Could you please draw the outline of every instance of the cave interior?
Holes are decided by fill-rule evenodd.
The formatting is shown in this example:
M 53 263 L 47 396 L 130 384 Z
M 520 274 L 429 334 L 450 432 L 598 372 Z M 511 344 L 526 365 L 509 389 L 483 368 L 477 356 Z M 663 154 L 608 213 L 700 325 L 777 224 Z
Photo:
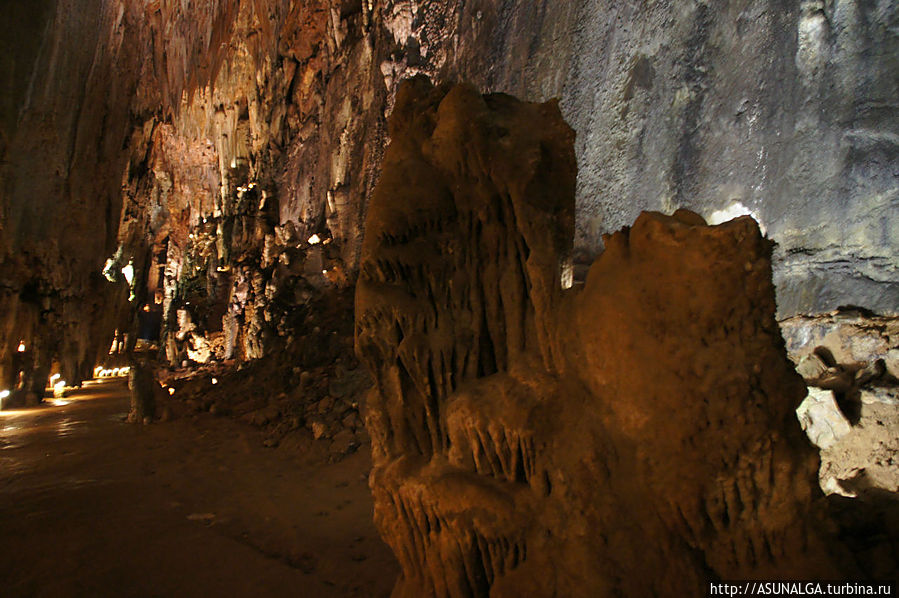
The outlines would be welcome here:
M 899 589 L 899 5 L 871 0 L 616 3 L 603 0 L 7 0 L 2 3 L 0 140 L 0 595 L 25 596 L 643 596 L 713 596 L 753 582 L 800 582 L 835 594 Z

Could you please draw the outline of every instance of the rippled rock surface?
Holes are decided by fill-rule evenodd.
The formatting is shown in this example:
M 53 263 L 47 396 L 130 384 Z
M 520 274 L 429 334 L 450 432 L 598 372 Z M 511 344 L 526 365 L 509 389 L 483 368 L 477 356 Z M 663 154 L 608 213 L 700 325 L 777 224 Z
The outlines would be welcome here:
M 554 104 L 523 103 L 504 95 L 481 95 L 469 87 L 433 87 L 421 77 L 401 85 L 390 129 L 392 141 L 368 214 L 356 300 L 356 350 L 375 378 L 366 419 L 373 442 L 375 521 L 403 567 L 394 596 L 573 596 L 698 594 L 714 579 L 854 577 L 895 572 L 891 548 L 882 542 L 875 571 L 831 535 L 837 527 L 821 505 L 816 456 L 793 413 L 806 391 L 787 356 L 776 321 L 770 244 L 748 216 L 713 227 L 693 212 L 642 213 L 633 226 L 605 238 L 605 252 L 593 263 L 584 283 L 571 280 L 575 171 L 572 133 Z

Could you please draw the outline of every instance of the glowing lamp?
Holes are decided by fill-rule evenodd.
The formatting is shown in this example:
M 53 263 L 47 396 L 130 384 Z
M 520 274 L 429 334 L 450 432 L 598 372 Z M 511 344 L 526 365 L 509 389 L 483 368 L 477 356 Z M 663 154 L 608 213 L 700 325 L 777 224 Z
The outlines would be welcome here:
M 131 285 L 133 281 L 134 277 L 134 270 L 133 266 L 130 262 L 126 266 L 122 267 L 121 271 L 128 284 Z
M 169 395 L 174 395 L 175 393 L 175 389 L 171 387 L 169 387 L 168 390 Z
M 310 238 L 309 236 L 308 242 L 310 245 L 314 245 L 320 243 L 321 239 L 317 234 L 313 234 Z
M 17 349 L 18 352 L 21 353 L 26 351 L 26 347 L 24 341 L 20 341 L 20 342 Z

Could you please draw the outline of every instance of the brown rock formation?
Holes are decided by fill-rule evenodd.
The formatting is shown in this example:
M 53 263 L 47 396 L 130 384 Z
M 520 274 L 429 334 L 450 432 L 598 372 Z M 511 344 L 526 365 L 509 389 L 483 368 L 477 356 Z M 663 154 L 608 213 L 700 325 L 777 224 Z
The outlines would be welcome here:
M 491 0 L 82 0 L 6 0 L 0 14 L 7 27 L 0 39 L 0 76 L 8 85 L 0 101 L 0 391 L 14 386 L 19 372 L 12 363 L 20 339 L 33 349 L 37 378 L 49 367 L 76 383 L 102 358 L 115 330 L 135 332 L 134 313 L 159 290 L 164 294 L 163 341 L 176 363 L 187 349 L 176 345 L 176 312 L 189 306 L 198 336 L 225 333 L 239 358 L 271 354 L 280 316 L 252 281 L 281 290 L 290 277 L 274 276 L 271 261 L 281 249 L 293 252 L 291 267 L 351 283 L 359 262 L 362 223 L 383 155 L 385 126 L 399 81 L 420 72 L 436 81 L 467 80 L 481 90 L 500 90 L 533 100 L 559 96 L 561 110 L 577 132 L 576 249 L 589 257 L 600 245 L 600 235 L 632 221 L 641 210 L 686 207 L 713 218 L 748 212 L 757 216 L 783 251 L 775 263 L 781 314 L 806 313 L 852 303 L 894 315 L 897 302 L 895 227 L 883 226 L 895 198 L 896 134 L 896 6 L 795 3 L 773 11 L 761 0 L 716 4 L 694 3 L 672 12 L 666 4 L 633 6 L 602 0 L 502 2 Z M 130 262 L 134 269 L 136 302 L 128 307 L 119 269 Z M 300 263 L 313 233 L 332 241 L 326 253 Z M 99 275 L 110 256 L 116 286 Z M 196 289 L 205 289 L 210 301 L 198 301 Z M 253 293 L 236 292 L 248 280 Z
M 698 595 L 710 580 L 749 578 L 829 578 L 860 575 L 864 570 L 840 543 L 832 543 L 813 504 L 820 495 L 816 481 L 817 459 L 793 414 L 806 389 L 786 356 L 775 318 L 769 242 L 762 238 L 754 221 L 747 216 L 713 228 L 692 212 L 643 213 L 632 227 L 606 238 L 606 252 L 593 264 L 583 288 L 567 289 L 574 203 L 573 136 L 554 103 L 529 105 L 503 95 L 482 96 L 470 87 L 434 87 L 417 78 L 399 88 L 382 178 L 370 204 L 357 293 L 357 352 L 373 373 L 376 385 L 368 404 L 368 426 L 373 439 L 375 520 L 403 567 L 394 596 L 513 596 Z

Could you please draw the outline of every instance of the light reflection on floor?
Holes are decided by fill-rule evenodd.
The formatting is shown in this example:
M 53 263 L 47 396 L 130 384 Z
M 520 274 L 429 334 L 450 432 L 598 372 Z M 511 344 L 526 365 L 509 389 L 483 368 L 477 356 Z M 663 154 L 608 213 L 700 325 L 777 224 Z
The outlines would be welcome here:
M 104 386 L 121 383 L 120 379 L 107 378 L 86 381 L 82 388 L 72 388 L 67 391 L 71 395 L 64 398 L 47 397 L 39 406 L 0 411 L 0 431 L 5 437 L 0 438 L 0 451 L 15 448 L 21 445 L 13 441 L 13 437 L 27 429 L 52 431 L 59 437 L 68 437 L 77 429 L 83 427 L 86 422 L 72 417 L 64 408 L 69 407 L 78 407 L 103 396 Z

